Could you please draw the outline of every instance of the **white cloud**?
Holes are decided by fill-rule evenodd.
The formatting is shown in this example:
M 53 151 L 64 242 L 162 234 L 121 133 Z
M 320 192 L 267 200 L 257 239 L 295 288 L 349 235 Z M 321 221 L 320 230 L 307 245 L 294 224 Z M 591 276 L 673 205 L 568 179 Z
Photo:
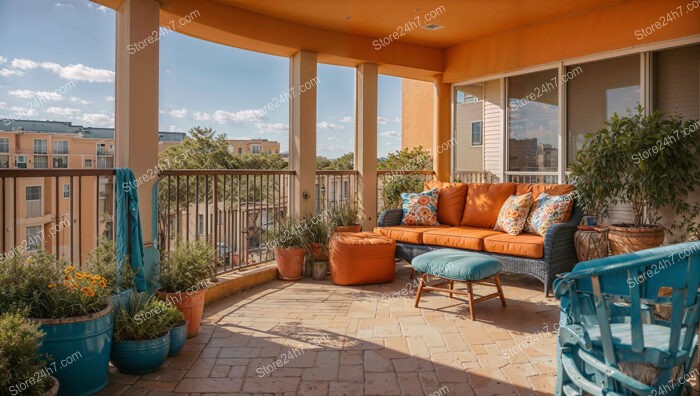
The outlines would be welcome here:
M 70 96 L 69 101 L 73 103 L 78 103 L 82 105 L 87 105 L 93 103 L 93 102 L 89 100 L 85 100 L 77 97 L 71 97 Z
M 213 120 L 220 123 L 224 123 L 230 121 L 238 122 L 243 121 L 253 121 L 258 120 L 263 118 L 264 112 L 260 110 L 256 109 L 254 110 L 242 110 L 235 112 L 230 112 L 222 110 L 218 110 L 214 112 L 213 116 Z
M 103 99 L 105 99 L 105 101 L 109 102 L 113 102 L 115 101 L 115 97 L 113 96 L 107 96 Z
M 12 68 L 16 69 L 25 70 L 29 70 L 37 68 L 40 64 L 34 61 L 22 58 L 16 58 L 12 60 L 10 64 Z
M 21 76 L 25 73 L 24 72 L 17 70 L 16 70 L 5 68 L 1 69 L 0 70 L 0 76 L 5 77 L 14 76 L 12 75 Z
M 184 118 L 188 115 L 188 110 L 184 108 L 168 108 L 164 109 L 161 109 L 160 112 L 162 114 L 166 114 L 176 118 Z
M 107 12 L 110 9 L 106 7 L 101 5 L 102 6 L 97 7 L 97 10 L 103 13 L 103 14 Z
M 0 109 L 4 109 L 6 107 L 7 103 L 3 101 L 0 101 Z
M 63 107 L 50 107 L 45 111 L 48 113 L 55 114 L 61 116 L 68 117 L 72 117 L 80 113 L 80 110 L 75 108 Z
M 62 95 L 56 92 L 42 91 L 35 91 L 24 89 L 26 90 L 16 90 L 8 91 L 9 94 L 23 99 L 31 99 L 38 98 L 36 99 L 46 100 L 59 101 L 65 99 Z
M 177 126 L 173 125 L 169 125 L 167 129 L 170 132 L 179 132 L 179 128 Z
M 390 131 L 385 131 L 381 133 L 382 136 L 389 137 L 397 137 L 401 136 L 401 131 L 389 130 Z
M 397 117 L 394 119 L 394 123 L 395 122 L 399 124 L 403 123 L 402 122 L 401 118 Z
M 338 121 L 341 123 L 350 123 L 354 122 L 354 117 L 350 116 L 344 116 Z
M 2 56 L 0 56 L 0 64 L 5 63 L 7 62 L 7 58 Z
M 257 130 L 256 132 L 259 134 L 268 133 L 282 133 L 287 132 L 289 128 L 287 124 L 279 123 L 271 123 L 257 122 L 253 124 Z
M 377 119 L 378 124 L 387 124 L 389 121 L 389 119 L 385 117 L 382 116 L 378 116 Z
M 88 113 L 83 115 L 79 117 L 79 120 L 85 123 L 89 126 L 97 126 L 114 127 L 114 116 L 102 113 Z
M 111 70 L 92 68 L 82 64 L 78 64 L 63 66 L 53 62 L 43 62 L 39 65 L 45 69 L 52 71 L 57 74 L 62 78 L 70 80 L 74 80 L 92 82 L 104 82 L 109 83 L 113 82 L 115 73 Z
M 34 117 L 38 116 L 38 114 L 37 110 L 33 108 L 29 108 L 14 106 L 10 108 L 10 110 L 13 114 L 13 116 L 17 116 Z
M 63 3 L 58 2 L 54 4 L 56 5 L 54 6 L 61 8 L 65 7 L 66 8 L 74 8 L 74 6 L 73 4 Z
M 344 129 L 344 126 L 335 124 L 334 123 L 330 123 L 326 121 L 322 121 L 322 122 L 317 123 L 317 128 L 320 129 L 337 130 Z
M 211 119 L 211 115 L 209 113 L 201 112 L 198 111 L 193 113 L 193 117 L 195 120 L 202 121 L 207 121 Z

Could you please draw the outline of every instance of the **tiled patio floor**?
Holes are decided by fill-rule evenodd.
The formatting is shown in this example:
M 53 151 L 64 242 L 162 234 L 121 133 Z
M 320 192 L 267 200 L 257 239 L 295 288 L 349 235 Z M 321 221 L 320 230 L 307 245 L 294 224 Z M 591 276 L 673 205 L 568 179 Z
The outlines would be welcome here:
M 112 373 L 112 383 L 105 393 L 132 395 L 198 394 L 405 395 L 484 395 L 552 393 L 556 376 L 555 361 L 555 327 L 558 317 L 558 301 L 552 298 L 545 299 L 540 282 L 524 277 L 507 277 L 503 278 L 508 306 L 504 308 L 497 299 L 477 305 L 477 321 L 468 320 L 466 304 L 442 295 L 430 294 L 423 298 L 420 310 L 413 307 L 415 291 L 406 266 L 401 264 L 395 283 L 360 287 L 339 287 L 328 281 L 272 282 L 210 305 L 205 310 L 206 323 L 198 337 L 189 340 L 181 356 L 169 359 L 158 372 L 140 377 Z M 489 291 L 478 285 L 476 291 Z

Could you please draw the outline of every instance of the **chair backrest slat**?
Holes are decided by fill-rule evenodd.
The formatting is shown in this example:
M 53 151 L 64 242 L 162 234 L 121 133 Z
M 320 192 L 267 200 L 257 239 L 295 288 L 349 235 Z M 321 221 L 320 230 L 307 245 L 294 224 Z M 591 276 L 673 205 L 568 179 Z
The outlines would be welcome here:
M 630 321 L 632 341 L 632 350 L 638 353 L 642 352 L 644 348 L 644 338 L 642 324 L 642 315 L 640 283 L 634 281 L 630 289 Z M 639 268 L 628 270 L 628 279 L 636 278 L 640 275 Z
M 603 348 L 604 356 L 607 364 L 614 365 L 617 363 L 614 351 L 614 347 L 612 341 L 612 333 L 609 322 L 606 302 L 601 290 L 600 278 L 596 274 L 591 279 L 592 283 L 595 307 L 600 331 L 601 341 Z

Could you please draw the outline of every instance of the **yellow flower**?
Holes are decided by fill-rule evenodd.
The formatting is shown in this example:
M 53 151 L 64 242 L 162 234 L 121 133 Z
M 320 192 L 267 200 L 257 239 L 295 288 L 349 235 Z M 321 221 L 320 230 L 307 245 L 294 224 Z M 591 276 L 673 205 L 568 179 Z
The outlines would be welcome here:
M 83 279 L 84 277 L 84 273 L 78 272 L 75 273 L 75 278 L 78 279 Z
M 56 284 L 54 283 L 50 283 L 49 285 L 48 283 L 48 288 L 51 289 L 55 288 L 56 286 Z
M 99 285 L 104 288 L 105 287 L 107 286 L 106 280 L 103 278 L 99 281 Z
M 87 296 L 92 297 L 94 297 L 96 293 L 95 292 L 91 287 L 83 287 L 82 289 L 81 287 L 81 292 Z
M 73 271 L 75 270 L 74 266 L 70 265 L 72 266 L 69 266 L 64 269 L 64 273 L 67 274 L 68 274 Z

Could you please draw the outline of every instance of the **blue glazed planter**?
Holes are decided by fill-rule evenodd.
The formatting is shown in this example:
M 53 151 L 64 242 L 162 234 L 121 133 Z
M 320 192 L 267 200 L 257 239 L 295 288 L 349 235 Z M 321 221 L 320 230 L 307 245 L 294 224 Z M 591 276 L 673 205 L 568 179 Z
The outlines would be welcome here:
M 188 323 L 186 320 L 185 323 L 181 325 L 174 327 L 170 329 L 170 346 L 168 355 L 169 357 L 176 356 L 179 354 L 184 346 L 187 336 L 187 329 Z
M 109 358 L 112 340 L 113 322 L 113 310 L 111 305 L 101 311 L 90 315 L 72 318 L 50 319 L 36 319 L 42 331 L 46 333 L 40 348 L 40 353 L 51 355 L 53 360 L 46 366 L 55 368 L 55 372 L 51 373 L 60 382 L 59 396 L 76 396 L 89 395 L 97 393 L 109 385 Z
M 139 375 L 149 373 L 157 370 L 163 363 L 166 359 L 170 348 L 170 333 L 166 334 L 158 338 L 152 340 L 136 341 L 115 341 L 112 347 L 112 353 L 111 360 L 113 365 L 122 373 Z

